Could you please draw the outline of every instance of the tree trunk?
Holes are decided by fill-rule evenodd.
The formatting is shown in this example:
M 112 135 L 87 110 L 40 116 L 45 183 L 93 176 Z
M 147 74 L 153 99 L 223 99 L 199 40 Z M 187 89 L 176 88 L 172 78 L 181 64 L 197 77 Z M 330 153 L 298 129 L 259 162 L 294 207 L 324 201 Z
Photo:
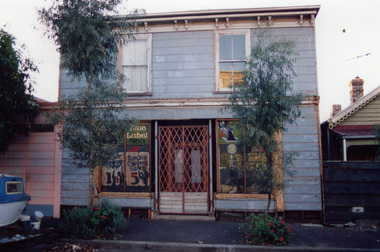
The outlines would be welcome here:
M 98 193 L 96 185 L 94 179 L 94 169 L 91 169 L 90 172 L 90 188 L 91 202 L 90 200 L 91 205 L 97 205 L 98 203 Z
M 269 213 L 270 206 L 271 204 L 271 193 L 272 192 L 268 193 L 268 198 L 267 207 L 265 211 L 265 216 L 268 217 Z

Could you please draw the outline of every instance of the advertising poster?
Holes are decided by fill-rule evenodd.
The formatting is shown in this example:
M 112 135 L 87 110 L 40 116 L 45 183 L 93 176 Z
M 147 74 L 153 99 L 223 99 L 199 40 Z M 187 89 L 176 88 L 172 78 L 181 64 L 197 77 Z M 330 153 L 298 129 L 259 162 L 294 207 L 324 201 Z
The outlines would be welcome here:
M 140 123 L 134 127 L 127 133 L 126 140 L 126 144 L 127 148 L 126 153 L 126 192 L 149 192 L 150 186 L 150 147 L 149 149 L 150 141 L 150 123 Z
M 150 123 L 139 123 L 131 128 L 131 129 L 125 136 L 125 149 L 123 145 L 118 147 L 113 159 L 108 166 L 102 168 L 102 183 L 101 188 L 102 192 L 150 192 Z
M 102 192 L 123 192 L 124 190 L 124 185 L 125 177 L 123 161 L 124 161 L 124 147 L 120 145 L 117 149 L 113 159 L 109 164 L 108 166 L 102 168 Z

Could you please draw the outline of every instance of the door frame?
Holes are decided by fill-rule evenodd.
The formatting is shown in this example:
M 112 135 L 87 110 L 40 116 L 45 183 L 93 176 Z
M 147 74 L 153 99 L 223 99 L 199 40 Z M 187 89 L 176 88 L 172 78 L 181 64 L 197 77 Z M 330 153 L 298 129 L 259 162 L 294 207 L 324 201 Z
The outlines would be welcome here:
M 154 162 L 155 170 L 154 168 L 155 176 L 155 182 L 154 207 L 154 211 L 159 212 L 159 175 L 160 177 L 159 170 L 159 127 L 162 126 L 162 122 L 167 126 L 176 126 L 181 125 L 188 126 L 186 125 L 201 126 L 207 126 L 208 130 L 208 153 L 205 154 L 208 155 L 208 182 L 207 195 L 208 215 L 211 216 L 214 214 L 213 193 L 213 144 L 212 140 L 213 130 L 212 131 L 213 122 L 211 119 L 207 119 L 207 121 L 202 119 L 203 123 L 199 123 L 193 122 L 196 120 L 179 121 L 173 121 L 173 124 L 169 123 L 172 121 L 154 121 L 154 146 L 155 158 Z

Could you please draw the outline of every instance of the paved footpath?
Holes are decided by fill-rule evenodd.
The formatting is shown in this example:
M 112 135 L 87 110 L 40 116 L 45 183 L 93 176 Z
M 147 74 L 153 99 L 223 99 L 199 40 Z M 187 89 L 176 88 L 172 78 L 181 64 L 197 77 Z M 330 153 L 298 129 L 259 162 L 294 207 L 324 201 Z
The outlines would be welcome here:
M 353 228 L 349 229 L 328 227 L 320 225 L 308 225 L 297 223 L 290 223 L 289 225 L 292 230 L 292 236 L 289 246 L 281 247 L 249 246 L 245 244 L 244 232 L 239 227 L 241 223 L 235 222 L 209 221 L 190 221 L 156 220 L 141 220 L 131 219 L 127 229 L 117 241 L 97 241 L 97 240 L 85 242 L 100 249 L 101 252 L 136 251 L 214 251 L 282 251 L 380 251 L 380 228 L 364 228 L 366 229 Z

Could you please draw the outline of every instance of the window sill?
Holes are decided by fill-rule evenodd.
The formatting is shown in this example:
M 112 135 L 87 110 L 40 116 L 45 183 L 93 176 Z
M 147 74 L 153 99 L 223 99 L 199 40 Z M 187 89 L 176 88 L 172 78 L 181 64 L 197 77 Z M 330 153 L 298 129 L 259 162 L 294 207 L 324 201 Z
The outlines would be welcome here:
M 151 96 L 153 95 L 152 92 L 142 92 L 140 93 L 128 93 L 127 92 L 126 97 L 138 97 L 147 96 Z
M 219 193 L 215 193 L 214 196 L 215 199 L 218 200 L 236 199 L 268 199 L 268 195 L 266 194 L 233 194 Z
M 230 90 L 214 90 L 214 92 L 212 93 L 217 94 L 231 94 L 232 93 L 232 89 Z
M 103 192 L 99 193 L 100 196 L 109 197 L 127 198 L 141 198 L 152 199 L 154 195 L 153 193 L 141 192 Z

